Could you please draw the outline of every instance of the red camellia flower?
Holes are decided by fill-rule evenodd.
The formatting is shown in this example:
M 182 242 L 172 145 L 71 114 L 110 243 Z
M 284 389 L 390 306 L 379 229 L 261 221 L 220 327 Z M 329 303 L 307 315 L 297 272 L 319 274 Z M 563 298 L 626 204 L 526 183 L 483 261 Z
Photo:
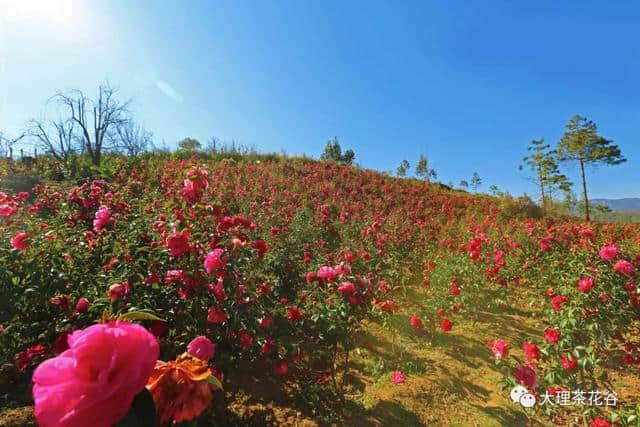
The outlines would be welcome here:
M 550 344 L 555 344 L 559 342 L 560 336 L 560 332 L 556 329 L 552 327 L 550 327 L 545 329 L 544 334 L 546 341 Z
M 109 288 L 108 292 L 108 296 L 111 301 L 116 301 L 122 298 L 124 298 L 129 294 L 130 288 L 130 284 L 126 281 L 121 283 L 116 284 L 112 284 Z
M 16 356 L 16 367 L 19 372 L 23 372 L 31 363 L 35 359 L 45 354 L 46 349 L 43 345 L 39 344 L 34 346 L 30 347 Z
M 288 311 L 287 317 L 290 321 L 295 322 L 299 321 L 302 317 L 302 314 L 298 307 L 294 306 L 291 306 Z
M 633 273 L 633 266 L 629 261 L 625 260 L 618 260 L 614 265 L 614 270 L 619 273 L 627 276 L 631 276 Z
M 245 349 L 246 349 L 250 348 L 253 342 L 253 338 L 250 333 L 246 330 L 242 330 L 237 333 L 239 344 Z
M 89 302 L 87 298 L 83 297 L 82 297 L 77 301 L 76 306 L 76 311 L 80 313 L 83 313 L 87 311 L 89 307 Z
M 270 317 L 266 316 L 264 316 L 261 320 L 260 318 L 260 323 L 259 323 L 261 328 L 266 329 L 270 327 L 272 323 L 272 319 Z
M 225 311 L 221 307 L 213 306 L 208 309 L 208 314 L 207 318 L 208 322 L 212 323 L 221 324 L 226 322 L 229 318 Z
M 274 338 L 270 336 L 266 338 L 262 345 L 261 350 L 262 354 L 267 354 L 271 352 L 275 346 L 276 343 Z
M 33 374 L 33 395 L 35 403 L 35 417 L 40 426 L 110 426 L 118 422 L 128 411 L 134 398 L 144 387 L 155 366 L 159 353 L 159 346 L 154 336 L 141 326 L 121 321 L 116 321 L 103 324 L 97 324 L 71 334 L 68 338 L 69 349 L 58 356 L 41 363 Z
M 488 341 L 488 346 L 494 354 L 497 359 L 502 359 L 506 357 L 510 348 L 510 344 L 504 340 L 500 339 L 492 340 Z
M 591 427 L 611 427 L 611 424 L 604 419 L 600 417 L 596 418 L 591 422 Z
M 580 292 L 584 293 L 592 289 L 595 283 L 593 279 L 590 277 L 585 277 L 581 279 L 580 279 L 578 283 L 578 288 Z
M 443 332 L 448 332 L 452 330 L 453 324 L 449 319 L 443 318 L 441 321 L 440 327 Z
M 345 281 L 340 284 L 337 291 L 343 295 L 353 294 L 352 293 L 356 292 L 356 287 L 354 283 L 347 281 Z
M 528 388 L 534 388 L 536 384 L 537 380 L 537 375 L 535 371 L 531 367 L 527 365 L 521 365 L 516 367 L 514 371 L 514 375 L 520 384 Z
M 265 253 L 269 250 L 269 247 L 264 240 L 259 239 L 259 240 L 254 241 L 253 246 L 252 244 L 253 249 L 257 250 L 258 254 L 259 259 L 260 258 L 264 257 Z
M 416 315 L 412 315 L 409 319 L 409 323 L 412 328 L 416 330 L 422 329 L 423 328 L 423 324 L 421 318 Z
M 274 371 L 276 375 L 283 376 L 287 374 L 288 370 L 288 365 L 286 360 L 282 360 L 275 369 Z
M 599 253 L 600 258 L 604 260 L 611 260 L 616 257 L 619 251 L 619 247 L 617 245 L 613 244 L 607 244 L 602 247 Z
M 175 230 L 166 237 L 164 242 L 164 246 L 168 248 L 171 256 L 176 258 L 184 255 L 189 252 L 191 248 L 189 244 L 190 231 L 186 229 L 181 232 L 178 232 L 174 229 Z
M 561 363 L 563 367 L 565 370 L 572 371 L 576 369 L 578 361 L 576 357 L 569 358 L 563 355 L 562 357 L 561 355 Z
M 523 349 L 528 359 L 532 359 L 536 360 L 540 358 L 541 354 L 539 348 L 535 344 L 527 342 L 523 342 Z
M 460 290 L 457 281 L 453 280 L 455 281 L 452 281 L 450 289 L 450 294 L 453 296 L 457 296 L 460 294 Z
M 566 296 L 562 295 L 555 295 L 551 300 L 551 304 L 553 308 L 556 312 L 560 312 L 562 308 L 563 305 L 568 304 L 569 300 Z
M 24 241 L 28 238 L 28 234 L 24 231 L 20 231 L 22 232 L 19 232 L 10 239 L 10 242 L 14 249 L 21 251 L 25 250 L 29 248 L 29 244 Z
M 215 345 L 206 337 L 202 336 L 198 336 L 189 343 L 187 347 L 187 352 L 191 355 L 205 361 L 208 361 L 214 357 L 215 353 Z

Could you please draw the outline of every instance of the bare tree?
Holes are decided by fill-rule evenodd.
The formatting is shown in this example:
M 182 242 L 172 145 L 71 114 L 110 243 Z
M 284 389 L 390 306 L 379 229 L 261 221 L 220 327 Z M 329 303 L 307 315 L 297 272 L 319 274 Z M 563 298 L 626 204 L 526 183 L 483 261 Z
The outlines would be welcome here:
M 109 137 L 113 148 L 119 151 L 123 152 L 129 156 L 134 156 L 146 150 L 148 147 L 153 145 L 152 142 L 153 134 L 142 127 L 131 119 L 129 119 L 114 127 L 113 132 L 110 132 Z
M 94 164 L 99 165 L 104 144 L 108 138 L 109 131 L 122 125 L 129 119 L 128 102 L 120 103 L 115 97 L 117 91 L 107 83 L 99 86 L 97 99 L 88 98 L 81 90 L 74 90 L 67 93 L 59 93 L 53 97 L 57 102 L 68 110 L 69 120 L 75 123 L 79 129 L 79 140 Z
M 0 131 L 0 150 L 5 156 L 10 157 L 12 153 L 12 147 L 23 138 L 25 137 L 25 134 L 23 133 L 19 136 L 15 138 L 11 138 L 6 136 Z
M 61 161 L 66 161 L 75 150 L 75 144 L 77 140 L 77 136 L 74 132 L 75 128 L 75 121 L 59 119 L 46 121 L 33 119 L 27 123 L 27 134 L 37 140 L 37 144 L 44 150 L 45 154 L 48 154 Z

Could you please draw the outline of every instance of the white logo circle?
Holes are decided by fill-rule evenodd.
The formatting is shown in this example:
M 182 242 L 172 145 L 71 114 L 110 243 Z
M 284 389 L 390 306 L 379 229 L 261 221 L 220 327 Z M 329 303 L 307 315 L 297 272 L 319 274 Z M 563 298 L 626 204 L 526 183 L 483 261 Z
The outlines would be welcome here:
M 523 395 L 528 393 L 528 390 L 524 387 L 520 385 L 518 385 L 511 390 L 510 396 L 513 402 L 520 402 L 520 399 Z
M 519 401 L 522 406 L 526 408 L 532 408 L 536 403 L 536 398 L 534 395 L 529 393 L 526 393 L 521 396 Z

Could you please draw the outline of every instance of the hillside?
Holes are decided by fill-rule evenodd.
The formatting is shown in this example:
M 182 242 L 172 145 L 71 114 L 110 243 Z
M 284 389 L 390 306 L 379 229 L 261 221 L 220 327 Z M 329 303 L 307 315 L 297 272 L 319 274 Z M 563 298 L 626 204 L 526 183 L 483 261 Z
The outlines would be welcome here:
M 76 364 L 59 363 L 56 369 L 82 365 L 87 378 L 56 385 L 68 394 L 86 385 L 88 392 L 120 390 L 110 382 L 95 384 L 96 372 L 107 372 L 125 385 L 147 368 L 154 373 L 135 390 L 148 390 L 163 422 L 197 418 L 200 425 L 550 425 L 571 425 L 622 419 L 630 426 L 637 415 L 640 356 L 640 296 L 635 285 L 640 264 L 640 225 L 528 219 L 528 207 L 512 199 L 469 194 L 415 179 L 401 179 L 337 163 L 279 156 L 181 153 L 107 156 L 99 168 L 80 162 L 72 167 L 40 157 L 32 165 L 0 160 L 0 179 L 5 185 L 0 201 L 0 422 L 32 417 L 32 391 L 52 386 L 36 370 L 46 359 L 72 357 Z M 519 384 L 527 395 L 557 399 L 561 390 L 597 390 L 616 395 L 616 406 L 542 405 L 530 409 L 510 399 L 510 390 Z M 146 350 L 128 353 L 124 344 L 105 362 L 110 347 L 74 336 L 118 327 L 117 339 L 125 339 L 128 328 L 145 337 Z M 18 191 L 17 175 L 39 182 L 31 193 Z M 179 383 L 162 374 L 171 366 L 181 366 Z M 76 378 L 73 370 L 65 370 L 66 378 Z M 178 410 L 166 402 L 180 401 Z
M 628 211 L 640 211 L 640 198 L 623 198 L 619 199 L 595 199 L 591 200 L 592 204 L 595 206 L 602 204 L 604 204 L 612 210 L 615 211 L 619 211 L 623 212 Z

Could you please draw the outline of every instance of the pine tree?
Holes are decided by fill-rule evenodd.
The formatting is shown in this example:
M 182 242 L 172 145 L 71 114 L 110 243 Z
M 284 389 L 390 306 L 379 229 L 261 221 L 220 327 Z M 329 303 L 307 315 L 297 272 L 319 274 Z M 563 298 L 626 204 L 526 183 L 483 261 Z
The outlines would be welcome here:
M 558 159 L 563 162 L 575 162 L 579 163 L 582 182 L 582 196 L 585 206 L 585 220 L 590 221 L 590 209 L 587 191 L 587 187 L 585 171 L 585 166 L 590 164 L 595 166 L 599 164 L 616 165 L 620 164 L 626 161 L 621 152 L 618 146 L 614 145 L 612 140 L 609 140 L 597 134 L 597 127 L 595 123 L 579 115 L 572 117 L 566 126 L 566 130 L 557 147 Z

